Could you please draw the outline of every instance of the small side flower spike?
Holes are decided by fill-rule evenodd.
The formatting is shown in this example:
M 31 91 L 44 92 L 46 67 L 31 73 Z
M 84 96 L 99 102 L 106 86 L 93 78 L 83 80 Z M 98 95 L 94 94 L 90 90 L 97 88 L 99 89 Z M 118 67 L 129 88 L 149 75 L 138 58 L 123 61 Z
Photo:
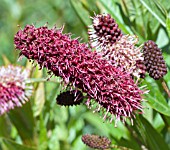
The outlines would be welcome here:
M 26 81 L 28 77 L 29 73 L 29 71 L 27 70 L 22 70 L 22 68 L 17 66 L 13 66 L 11 65 L 7 67 L 0 67 L 0 115 L 1 115 L 16 107 L 21 107 L 28 99 L 31 96 L 32 92 L 32 86 L 27 85 Z
M 157 44 L 153 41 L 149 40 L 150 41 L 145 42 L 143 48 L 144 59 L 144 63 L 146 67 L 146 69 L 149 74 L 149 76 L 156 80 L 160 79 L 161 78 L 165 75 L 166 75 L 167 71 L 167 68 L 164 60 L 162 54 L 161 49 L 159 49 Z
M 111 142 L 107 137 L 96 135 L 95 135 L 86 134 L 82 136 L 82 140 L 84 144 L 85 144 L 91 148 L 100 149 L 106 149 L 110 148 L 111 144 Z

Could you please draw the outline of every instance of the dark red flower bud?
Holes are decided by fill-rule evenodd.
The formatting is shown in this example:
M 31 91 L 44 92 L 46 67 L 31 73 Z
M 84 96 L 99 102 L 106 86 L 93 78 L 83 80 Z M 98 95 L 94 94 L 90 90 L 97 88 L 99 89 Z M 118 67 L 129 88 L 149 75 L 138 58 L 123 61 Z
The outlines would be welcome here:
M 119 30 L 118 25 L 112 17 L 108 14 L 103 14 L 99 15 L 95 15 L 92 19 L 93 19 L 93 23 L 90 27 L 89 25 L 89 32 L 88 30 L 90 42 L 92 48 L 95 47 L 102 48 L 100 49 L 105 49 L 105 46 L 110 46 L 120 39 L 122 37 L 122 33 L 120 29 Z
M 159 49 L 157 44 L 153 41 L 150 40 L 144 43 L 143 51 L 144 57 L 144 61 L 146 68 L 146 69 L 149 74 L 153 79 L 157 80 L 161 78 L 165 75 L 166 75 L 167 71 L 167 68 L 164 60 L 162 54 L 161 49 Z

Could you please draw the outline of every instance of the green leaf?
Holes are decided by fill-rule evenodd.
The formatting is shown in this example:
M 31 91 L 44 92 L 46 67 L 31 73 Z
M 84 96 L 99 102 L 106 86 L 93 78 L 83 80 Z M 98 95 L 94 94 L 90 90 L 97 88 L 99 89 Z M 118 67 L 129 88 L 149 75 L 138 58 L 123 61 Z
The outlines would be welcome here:
M 147 89 L 150 89 L 149 93 L 145 95 L 147 97 L 145 98 L 151 107 L 162 114 L 167 115 L 165 116 L 170 116 L 170 107 L 167 102 L 164 96 L 165 96 L 166 93 L 164 91 L 161 84 L 161 81 L 156 81 L 151 78 L 147 77 L 143 83 L 143 85 L 147 85 Z
M 162 7 L 157 7 L 158 5 L 159 4 L 153 1 L 144 0 L 140 0 L 140 1 L 152 15 L 165 27 L 166 25 L 165 21 L 165 17 L 162 13 L 162 10 L 160 8 Z
M 16 128 L 18 132 L 21 137 L 21 138 L 26 145 L 35 145 L 35 141 L 36 142 L 34 138 L 34 123 L 35 125 L 34 121 L 33 114 L 31 106 L 30 101 L 28 102 L 21 107 L 19 108 L 15 108 L 15 109 L 10 111 L 9 114 L 8 114 L 11 121 Z
M 120 144 L 118 145 L 124 146 L 128 148 L 131 148 L 135 150 L 141 150 L 141 149 L 140 145 L 136 142 L 134 138 L 132 138 L 129 140 L 122 138 L 118 141 L 116 141 Z
M 11 64 L 10 60 L 5 56 L 7 55 L 2 54 L 2 58 L 5 65 L 7 65 Z
M 167 144 L 163 138 L 149 122 L 143 117 L 141 116 L 143 115 L 139 115 L 139 117 L 136 121 L 136 124 L 141 135 L 146 144 L 147 148 L 153 150 L 169 150 L 169 148 Z
M 128 132 L 126 128 L 120 123 L 122 122 L 119 122 L 119 124 L 117 128 L 114 127 L 114 123 L 105 122 L 101 124 L 102 120 L 103 122 L 102 118 L 101 118 L 96 114 L 92 114 L 92 112 L 86 112 L 83 116 L 82 114 L 82 118 L 83 118 L 91 124 L 97 129 L 99 130 L 101 134 L 104 133 L 107 137 L 110 133 L 114 138 L 118 139 L 123 138 L 121 137 L 128 138 Z M 100 127 L 99 125 L 100 123 Z
M 41 79 L 40 82 L 36 84 L 35 91 L 34 100 L 34 104 L 33 109 L 34 115 L 35 117 L 39 116 L 39 115 L 41 112 L 43 108 L 45 101 L 45 91 L 44 82 L 41 82 Z M 33 81 L 31 82 L 36 82 L 36 80 L 43 78 L 43 71 L 38 69 L 38 67 L 36 67 L 36 70 L 34 72 L 34 79 L 30 79 Z M 44 81 L 46 81 L 45 78 Z
M 34 148 L 23 145 L 17 143 L 11 140 L 4 138 L 2 138 L 2 141 L 9 150 L 37 150 Z
M 35 94 L 34 103 L 34 115 L 35 117 L 39 115 L 40 115 L 41 112 L 43 108 L 45 101 L 45 94 L 44 83 L 40 83 L 39 82 L 38 87 Z
M 168 32 L 169 38 L 170 36 L 170 17 L 168 16 L 166 20 L 166 28 Z
M 47 130 L 44 123 L 43 115 L 41 113 L 40 117 L 40 121 L 39 126 L 40 131 L 38 132 L 40 132 L 39 137 L 39 145 L 38 149 L 41 150 L 46 150 L 48 146 L 48 143 Z
M 9 137 L 10 135 L 11 128 L 10 123 L 6 116 L 7 115 L 3 115 L 1 116 L 0 117 L 0 138 L 1 136 L 5 137 Z
M 71 4 L 73 7 L 75 11 L 81 20 L 84 24 L 86 26 L 90 25 L 91 23 L 91 21 L 89 17 L 90 17 L 90 15 L 88 11 L 83 8 L 85 7 L 83 7 L 81 2 L 76 0 L 70 0 Z
M 159 90 L 154 89 L 154 96 L 152 96 L 149 94 L 148 94 L 146 99 L 147 99 L 149 104 L 150 104 L 152 108 L 163 114 L 167 116 L 170 116 L 170 107 L 167 103 L 165 99 L 162 95 Z

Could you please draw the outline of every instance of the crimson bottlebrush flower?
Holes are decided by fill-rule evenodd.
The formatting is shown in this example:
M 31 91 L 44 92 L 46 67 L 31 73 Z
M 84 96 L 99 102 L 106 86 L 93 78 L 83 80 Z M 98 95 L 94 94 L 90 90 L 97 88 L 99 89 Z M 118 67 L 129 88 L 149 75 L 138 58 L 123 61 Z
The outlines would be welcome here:
M 32 90 L 32 86 L 28 85 L 27 85 L 26 81 L 28 77 L 29 73 L 29 71 L 27 70 L 22 70 L 22 68 L 18 66 L 14 66 L 10 65 L 6 67 L 0 67 L 0 115 L 1 115 L 16 107 L 21 107 L 27 100 L 28 102 L 28 97 L 31 96 Z
M 119 40 L 122 36 L 122 32 L 119 28 L 118 25 L 113 18 L 111 18 L 110 14 L 102 14 L 98 15 L 95 15 L 93 18 L 92 16 L 93 24 L 89 26 L 88 35 L 89 33 L 90 44 L 92 48 L 97 47 L 97 51 L 99 49 L 104 50 L 106 46 L 110 46 Z
M 107 137 L 91 134 L 92 135 L 88 134 L 86 134 L 82 136 L 82 139 L 83 143 L 92 148 L 99 149 L 106 149 L 110 148 L 111 144 L 111 142 Z
M 40 68 L 45 67 L 52 73 L 56 76 L 62 77 L 65 84 L 68 84 L 76 89 L 79 89 L 83 92 L 87 94 L 86 97 L 88 97 L 86 104 L 90 107 L 94 101 L 99 104 L 97 110 L 104 110 L 105 112 L 104 119 L 109 118 L 111 122 L 114 118 L 114 114 L 116 117 L 116 121 L 122 119 L 129 118 L 133 118 L 136 110 L 142 111 L 141 100 L 142 102 L 141 94 L 145 93 L 137 87 L 131 77 L 129 73 L 123 72 L 119 69 L 110 64 L 106 59 L 105 61 L 99 53 L 93 52 L 88 48 L 86 44 L 78 42 L 78 39 L 71 39 L 69 34 L 63 34 L 62 31 L 64 29 L 56 29 L 56 27 L 49 29 L 45 26 L 37 28 L 33 25 L 27 25 L 23 30 L 19 30 L 16 34 L 14 38 L 15 47 L 21 51 L 19 55 L 23 55 L 29 59 L 37 62 L 40 66 Z
M 83 99 L 83 95 L 81 91 L 77 90 L 75 90 L 69 91 L 71 90 L 64 92 L 60 93 L 60 96 L 59 94 L 56 100 L 57 104 L 61 105 L 62 106 L 67 106 L 80 105 L 82 103 Z

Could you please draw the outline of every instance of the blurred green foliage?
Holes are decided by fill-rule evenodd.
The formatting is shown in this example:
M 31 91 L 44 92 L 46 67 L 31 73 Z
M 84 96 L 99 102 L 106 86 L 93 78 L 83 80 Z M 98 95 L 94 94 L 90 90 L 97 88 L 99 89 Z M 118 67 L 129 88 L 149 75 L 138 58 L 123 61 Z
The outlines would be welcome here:
M 143 102 L 145 114 L 137 116 L 133 126 L 127 123 L 126 125 L 119 123 L 117 128 L 114 127 L 114 123 L 111 124 L 103 121 L 99 114 L 94 114 L 83 105 L 75 107 L 61 107 L 56 104 L 56 98 L 62 88 L 58 82 L 60 78 L 51 78 L 56 82 L 37 82 L 35 79 L 34 86 L 35 90 L 31 100 L 22 107 L 11 111 L 7 114 L 0 117 L 0 150 L 32 150 L 36 149 L 43 150 L 84 150 L 89 149 L 81 141 L 82 134 L 89 133 L 93 133 L 103 135 L 111 138 L 113 144 L 124 146 L 137 150 L 143 149 L 140 146 L 144 146 L 152 150 L 163 150 L 170 149 L 170 99 L 162 88 L 161 81 L 155 81 L 147 76 L 145 80 L 142 84 L 146 85 L 150 92 L 146 97 L 147 102 Z M 6 65 L 10 63 L 24 66 L 33 70 L 32 66 L 25 58 L 21 62 L 17 62 L 18 56 L 18 52 L 14 50 L 13 39 L 16 32 L 27 24 L 34 24 L 37 26 L 41 26 L 47 23 L 51 28 L 55 25 L 59 28 L 64 25 L 64 33 L 73 33 L 72 37 L 81 37 L 84 42 L 88 42 L 87 26 L 91 24 L 91 19 L 88 17 L 100 13 L 110 13 L 125 34 L 135 34 L 140 38 L 139 45 L 148 40 L 154 40 L 162 50 L 169 69 L 170 65 L 170 21 L 169 12 L 170 8 L 169 1 L 159 0 L 145 0 L 75 0 L 1 0 L 0 5 L 0 65 Z M 39 71 L 38 67 L 31 73 L 31 78 L 36 79 L 47 78 L 46 70 Z M 163 78 L 170 89 L 170 72 Z

